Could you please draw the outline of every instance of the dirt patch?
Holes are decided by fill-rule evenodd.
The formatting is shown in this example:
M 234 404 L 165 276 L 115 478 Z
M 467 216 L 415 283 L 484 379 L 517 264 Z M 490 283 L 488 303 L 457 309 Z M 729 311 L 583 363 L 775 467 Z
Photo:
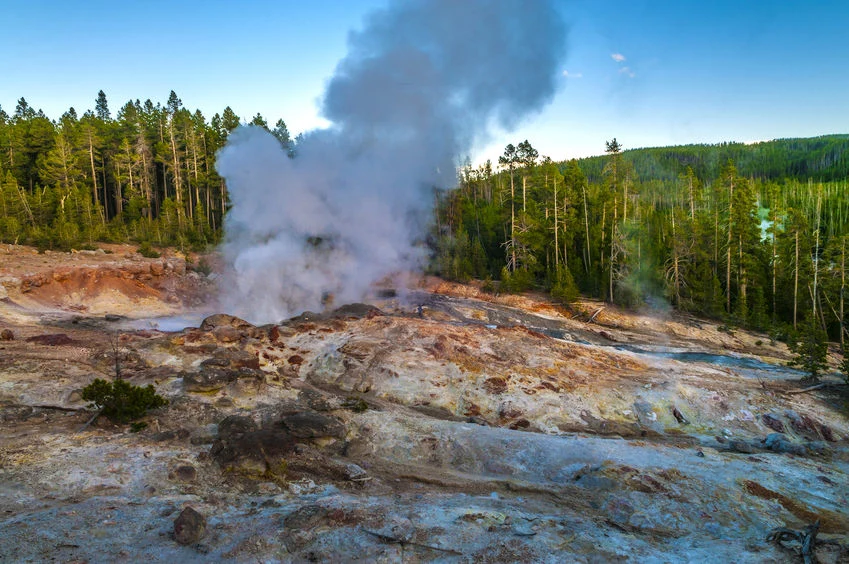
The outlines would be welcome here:
M 28 247 L 5 245 L 0 250 L 5 260 L 0 260 L 0 293 L 6 303 L 0 305 L 0 314 L 59 310 L 93 315 L 118 314 L 134 317 L 167 315 L 175 313 L 186 306 L 195 307 L 212 296 L 212 285 L 204 275 L 188 270 L 186 257 L 178 253 L 170 252 L 158 259 L 148 259 L 137 254 L 134 248 L 124 245 L 106 245 L 104 249 L 68 253 L 48 252 L 41 254 Z

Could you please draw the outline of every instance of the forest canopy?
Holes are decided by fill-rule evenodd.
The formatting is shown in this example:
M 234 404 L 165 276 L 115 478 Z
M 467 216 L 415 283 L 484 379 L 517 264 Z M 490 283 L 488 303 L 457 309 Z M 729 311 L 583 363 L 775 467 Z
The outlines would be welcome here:
M 199 248 L 219 241 L 223 217 L 228 207 L 226 185 L 215 169 L 215 154 L 224 144 L 230 132 L 244 121 L 229 107 L 207 119 L 199 110 L 190 111 L 172 90 L 165 104 L 129 100 L 113 115 L 104 91 L 97 93 L 94 110 L 87 110 L 80 116 L 73 107 L 55 121 L 20 98 L 11 116 L 0 107 L 0 240 L 65 250 L 102 241 L 131 242 Z M 288 152 L 295 148 L 284 121 L 280 120 L 271 128 L 259 113 L 246 123 L 271 130 Z

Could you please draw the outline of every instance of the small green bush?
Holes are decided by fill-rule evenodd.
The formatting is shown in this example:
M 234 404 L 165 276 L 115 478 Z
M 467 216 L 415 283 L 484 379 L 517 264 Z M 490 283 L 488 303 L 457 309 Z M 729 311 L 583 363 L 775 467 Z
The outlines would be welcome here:
M 580 293 L 570 271 L 566 268 L 561 266 L 556 270 L 555 279 L 550 291 L 552 298 L 562 303 L 567 304 L 574 302 L 579 297 Z
M 140 418 L 149 410 L 164 406 L 169 402 L 156 393 L 152 385 L 144 387 L 135 386 L 122 379 L 117 379 L 111 382 L 100 379 L 96 379 L 82 390 L 82 399 L 92 402 L 90 407 L 101 410 L 102 414 L 114 422 L 125 423 Z
M 152 248 L 149 242 L 145 241 L 140 244 L 137 252 L 146 258 L 160 258 L 161 254 Z
M 201 257 L 196 265 L 191 268 L 194 271 L 207 276 L 213 271 L 211 266 L 205 257 Z
M 534 280 L 534 274 L 529 270 L 518 269 L 512 272 L 505 267 L 501 271 L 501 282 L 498 288 L 506 293 L 517 294 L 532 288 Z
M 130 432 L 135 433 L 141 432 L 143 430 L 148 426 L 146 422 L 134 422 L 130 424 Z
M 827 359 L 828 347 L 827 335 L 819 326 L 817 321 L 811 317 L 805 324 L 801 325 L 799 331 L 788 344 L 788 348 L 795 354 L 789 365 L 797 367 L 808 374 L 806 379 L 817 382 L 821 373 L 828 369 Z
M 481 286 L 481 291 L 491 294 L 494 294 L 497 290 L 496 286 L 492 279 L 490 275 L 487 275 L 483 282 Z

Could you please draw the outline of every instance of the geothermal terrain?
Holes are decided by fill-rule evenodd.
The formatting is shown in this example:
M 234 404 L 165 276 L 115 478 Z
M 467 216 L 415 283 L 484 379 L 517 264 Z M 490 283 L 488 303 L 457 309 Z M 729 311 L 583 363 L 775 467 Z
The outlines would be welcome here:
M 259 327 L 214 309 L 214 278 L 197 258 L 172 253 L 157 259 L 141 258 L 131 247 L 111 246 L 100 251 L 39 254 L 29 247 L 3 246 L 0 257 L 0 561 L 201 561 L 550 562 L 799 562 L 799 542 L 777 545 L 766 537 L 778 526 L 799 532 L 819 520 L 814 553 L 821 562 L 849 562 L 849 404 L 836 374 L 824 378 L 833 385 L 802 393 L 801 373 L 785 368 L 789 351 L 771 338 L 660 310 L 630 313 L 587 301 L 567 310 L 533 296 L 495 296 L 467 286 L 423 278 L 410 288 L 376 290 L 369 304 L 334 304 L 334 308 Z M 136 385 L 152 384 L 170 403 L 142 418 L 147 427 L 116 425 L 88 410 L 79 393 L 93 380 L 118 375 Z

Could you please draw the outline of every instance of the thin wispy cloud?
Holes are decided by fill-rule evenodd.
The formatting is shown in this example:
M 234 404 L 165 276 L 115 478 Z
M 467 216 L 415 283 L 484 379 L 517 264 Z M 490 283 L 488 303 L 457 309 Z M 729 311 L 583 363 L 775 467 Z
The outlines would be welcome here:
M 611 57 L 615 62 L 620 63 L 624 62 L 626 59 L 626 57 L 620 53 L 614 53 L 610 55 L 612 56 Z
M 567 70 L 562 71 L 562 76 L 566 78 L 577 79 L 581 78 L 583 77 L 582 73 L 571 73 Z
M 630 78 L 634 78 L 635 74 L 630 68 L 626 66 L 619 69 L 619 74 L 621 74 L 625 75 Z

